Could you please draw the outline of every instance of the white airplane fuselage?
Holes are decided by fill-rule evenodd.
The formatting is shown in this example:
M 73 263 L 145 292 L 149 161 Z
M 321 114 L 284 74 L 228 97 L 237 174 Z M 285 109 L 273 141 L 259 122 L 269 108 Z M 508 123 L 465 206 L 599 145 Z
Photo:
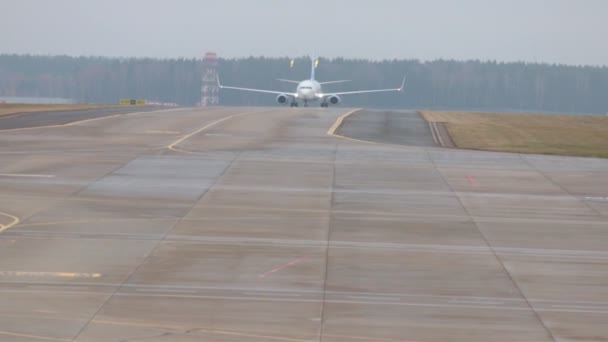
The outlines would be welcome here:
M 304 80 L 298 84 L 296 91 L 296 98 L 301 101 L 310 102 L 318 100 L 319 98 L 318 94 L 322 94 L 322 88 L 320 83 L 314 80 Z

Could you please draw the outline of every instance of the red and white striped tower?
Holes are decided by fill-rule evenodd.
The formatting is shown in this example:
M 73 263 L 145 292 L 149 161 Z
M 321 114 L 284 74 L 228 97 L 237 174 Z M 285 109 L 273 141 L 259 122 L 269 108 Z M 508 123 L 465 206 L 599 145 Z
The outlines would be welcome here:
M 219 87 L 217 83 L 217 78 L 218 74 L 217 67 L 218 66 L 217 55 L 215 52 L 207 52 L 204 57 L 203 61 L 202 78 L 202 93 L 201 106 L 205 107 L 219 104 Z

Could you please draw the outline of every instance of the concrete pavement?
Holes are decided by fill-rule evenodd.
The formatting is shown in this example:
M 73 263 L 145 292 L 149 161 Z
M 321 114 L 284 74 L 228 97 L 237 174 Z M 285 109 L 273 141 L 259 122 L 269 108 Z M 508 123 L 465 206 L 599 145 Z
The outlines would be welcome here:
M 338 118 L 350 110 L 337 108 L 216 108 L 133 114 L 59 126 L 0 132 L 0 323 L 0 341 L 564 341 L 608 341 L 608 233 L 608 160 L 450 150 L 434 147 L 430 130 L 425 125 L 392 125 L 390 145 L 357 141 L 382 136 L 383 119 L 406 123 L 408 119 L 389 113 L 372 121 L 344 118 L 343 138 L 326 134 Z

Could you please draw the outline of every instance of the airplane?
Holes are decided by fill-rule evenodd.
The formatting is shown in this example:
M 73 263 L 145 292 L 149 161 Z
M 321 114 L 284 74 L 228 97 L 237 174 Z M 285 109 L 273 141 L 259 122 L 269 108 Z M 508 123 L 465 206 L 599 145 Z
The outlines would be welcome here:
M 298 84 L 295 93 L 289 93 L 278 91 L 227 86 L 221 84 L 218 75 L 217 80 L 218 88 L 272 94 L 277 95 L 276 100 L 279 104 L 285 105 L 289 102 L 291 107 L 298 107 L 298 101 L 303 102 L 304 106 L 308 106 L 308 102 L 321 101 L 321 107 L 329 107 L 330 104 L 335 105 L 341 102 L 340 96 L 345 95 L 386 92 L 401 92 L 405 84 L 405 76 L 399 88 L 384 89 L 364 90 L 340 92 L 323 93 L 321 85 L 337 83 L 348 82 L 348 80 L 321 82 L 315 81 L 315 70 L 318 63 L 318 59 L 312 58 L 311 73 L 310 79 L 301 81 L 297 81 L 281 79 L 276 79 L 280 81 Z

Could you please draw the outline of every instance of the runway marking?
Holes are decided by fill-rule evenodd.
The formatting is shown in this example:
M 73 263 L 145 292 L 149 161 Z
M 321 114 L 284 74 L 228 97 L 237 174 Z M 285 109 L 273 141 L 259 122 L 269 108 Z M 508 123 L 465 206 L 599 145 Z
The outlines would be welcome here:
M 177 220 L 177 218 L 171 217 L 155 217 L 151 218 L 135 218 L 105 219 L 101 218 L 97 219 L 82 219 L 76 220 L 54 221 L 37 222 L 29 223 L 25 223 L 19 226 L 21 227 L 43 226 L 54 225 L 75 224 L 88 223 L 108 223 L 138 221 L 150 221 L 165 220 L 170 221 Z M 133 235 L 131 234 L 115 234 L 118 235 Z M 71 233 L 74 234 L 83 234 L 81 233 Z
M 323 336 L 330 337 L 347 338 L 345 339 L 352 340 L 363 340 L 367 341 L 384 342 L 384 341 L 389 342 L 418 342 L 420 341 L 412 340 L 405 340 L 401 339 L 397 340 L 391 339 L 372 337 L 354 336 L 345 335 L 331 334 L 323 334 Z
M 344 119 L 358 111 L 362 110 L 360 109 L 356 109 L 354 110 L 353 110 L 340 116 L 327 132 L 327 135 L 335 135 L 335 131 L 341 126 L 344 120 Z
M 197 291 L 191 290 L 182 290 L 162 289 L 155 289 L 146 288 L 142 289 L 135 289 L 135 291 L 142 292 L 158 292 L 177 293 L 197 293 Z
M 376 145 L 380 145 L 381 143 L 353 138 L 345 136 L 335 133 L 338 128 L 342 125 L 344 120 L 349 116 L 361 110 L 363 110 L 359 108 L 351 111 L 340 116 L 327 132 L 326 134 L 330 136 L 343 139 L 348 140 L 355 142 L 359 142 L 363 143 Z M 383 145 L 389 145 L 388 143 Z M 393 146 L 399 146 L 398 144 Z
M 82 123 L 96 121 L 98 120 L 111 118 L 118 117 L 123 115 L 125 114 L 116 114 L 112 115 L 103 117 L 94 118 L 82 120 L 68 123 L 63 125 L 58 125 L 61 126 L 73 126 L 73 125 Z M 134 113 L 132 114 L 136 114 L 138 113 Z
M 408 149 L 413 147 L 411 146 L 401 145 L 397 144 L 376 142 L 375 141 L 363 140 L 349 137 L 335 133 L 335 132 L 343 123 L 344 119 L 358 111 L 363 109 L 359 108 L 345 114 L 339 117 L 332 127 L 328 130 L 326 134 L 333 137 L 351 141 L 355 142 L 368 144 L 373 145 L 381 145 L 390 147 L 403 149 L 404 148 Z
M 16 225 L 20 222 L 20 219 L 17 217 L 6 213 L 0 212 L 0 216 L 4 216 L 7 217 L 12 220 L 9 224 L 0 224 L 0 233 Z
M 478 185 L 474 178 L 471 176 L 470 175 L 466 176 L 466 177 L 470 183 L 473 187 L 477 187 Z
M 36 290 L 35 288 L 31 288 L 32 290 L 25 291 L 21 290 L 0 290 L 1 293 L 25 293 L 48 294 L 55 295 L 59 294 L 76 295 L 86 295 L 90 296 L 107 295 L 112 293 L 106 292 L 84 291 L 77 291 L 73 290 L 63 291 L 41 290 Z M 20 282 L 14 282 L 17 283 L 22 283 Z M 73 318 L 76 319 L 81 319 L 79 318 Z
M 362 299 L 379 300 L 377 299 L 385 300 L 400 301 L 401 299 L 402 298 L 392 297 L 380 297 L 362 296 L 347 296 L 347 298 L 356 299 Z
M 339 291 L 309 290 L 301 289 L 302 290 L 280 289 L 273 288 L 266 290 L 276 294 L 283 293 L 289 294 L 294 293 L 310 295 L 321 295 L 325 293 L 329 295 L 346 297 L 349 295 L 370 297 L 375 299 L 380 297 L 387 296 L 399 297 L 404 301 L 408 297 L 420 298 L 421 300 L 434 299 L 440 299 L 451 300 L 467 300 L 477 303 L 486 303 L 492 301 L 498 301 L 513 302 L 515 306 L 519 303 L 523 303 L 527 300 L 520 298 L 468 296 L 457 297 L 445 295 L 418 294 L 402 293 L 383 293 Z M 589 308 L 593 305 L 607 305 L 597 308 L 604 308 L 608 309 L 608 302 L 588 301 L 570 301 L 536 298 L 527 299 L 535 305 L 547 306 L 551 305 L 560 306 L 552 303 L 561 303 L 567 307 L 571 307 Z M 256 294 L 263 294 L 264 289 L 247 287 L 202 286 L 186 286 L 172 285 L 172 288 L 202 291 L 215 290 Z M 110 283 L 90 283 L 85 282 L 77 284 L 84 286 L 104 287 L 111 288 L 123 286 L 126 288 L 147 288 L 152 289 L 156 288 L 165 289 L 166 285 L 154 285 Z M 55 285 L 57 289 L 61 289 L 65 283 L 57 282 L 48 282 L 44 283 L 28 283 L 34 285 L 50 286 Z M 242 299 L 246 297 L 209 296 L 198 296 L 190 296 L 196 298 L 211 298 Z M 136 296 L 148 296 L 153 294 L 130 292 L 125 292 L 116 294 L 127 296 L 131 295 Z M 314 302 L 314 299 L 282 299 L 278 298 L 277 301 L 293 301 Z M 0 281 L 0 284 L 17 284 L 24 285 L 23 281 Z M 0 287 L 0 292 L 25 292 L 19 289 L 11 290 L 5 290 Z M 273 298 L 265 298 L 259 297 L 258 300 L 269 300 L 273 301 Z M 457 305 L 446 305 L 445 306 L 454 307 Z M 43 293 L 53 293 L 48 290 Z M 55 291 L 58 293 L 64 293 L 64 291 Z M 103 292 L 94 293 L 90 292 L 92 294 L 98 294 Z M 187 298 L 189 296 L 177 296 Z M 401 305 L 399 302 L 394 304 Z M 332 301 L 330 298 L 326 301 Z M 558 311 L 552 310 L 548 309 L 548 311 Z M 162 294 L 158 296 L 166 296 Z
M 584 199 L 588 201 L 599 201 L 603 202 L 604 201 L 608 201 L 608 196 L 606 197 L 592 197 L 588 196 L 584 198 Z
M 445 145 L 441 134 L 440 133 L 438 128 L 437 127 L 437 122 L 429 122 L 430 128 L 431 126 L 431 131 L 433 135 L 433 137 L 436 143 L 441 147 L 445 147 Z
M 0 173 L 0 177 L 14 177 L 33 178 L 53 178 L 56 176 L 52 175 L 32 174 L 16 174 Z
M 307 256 L 304 256 L 277 267 L 271 270 L 266 272 L 259 275 L 258 274 L 258 278 L 264 278 L 267 276 L 287 268 L 297 264 L 311 257 Z
M 432 137 L 436 145 L 437 145 L 441 146 L 437 138 L 437 135 L 435 131 L 435 127 L 432 122 L 428 122 L 430 131 L 431 131 Z
M 489 305 L 504 305 L 504 302 L 481 301 L 463 300 L 457 299 L 452 299 L 454 300 L 450 300 L 449 303 L 459 303 L 470 304 Z
M 152 130 L 148 130 L 150 131 L 145 131 L 145 133 L 152 134 L 179 134 L 182 132 L 178 131 L 166 131 Z
M 73 341 L 70 339 L 64 339 L 35 335 L 18 333 L 6 331 L 0 331 L 0 335 L 29 338 L 42 340 L 53 341 Z
M 7 129 L 0 130 L 0 132 L 5 132 L 14 131 L 35 129 L 46 128 L 51 128 L 68 127 L 83 123 L 88 122 L 113 118 L 124 116 L 132 116 L 146 114 L 150 114 L 162 112 L 167 112 L 183 110 L 185 109 L 182 108 L 178 109 L 174 109 L 158 110 L 143 112 L 116 114 L 94 118 L 70 122 L 65 124 L 47 125 L 44 126 L 26 127 Z
M 608 306 L 590 306 L 572 305 L 551 305 L 552 307 L 561 308 L 566 308 L 585 309 L 601 309 L 608 310 Z
M 188 153 L 192 153 L 194 152 L 178 149 L 175 147 L 191 137 L 199 133 L 220 123 L 226 121 L 235 117 L 251 114 L 259 113 L 268 111 L 267 109 L 262 111 L 245 112 L 237 114 L 234 114 L 212 122 L 186 135 L 165 147 L 168 149 L 177 152 Z
M 222 296 L 220 295 L 190 295 L 168 294 L 136 293 L 118 293 L 114 296 L 154 297 L 173 298 L 208 299 L 218 299 L 240 301 L 246 300 L 253 301 L 288 302 L 318 303 L 321 302 L 343 304 L 372 305 L 406 306 L 421 307 L 463 308 L 488 309 L 523 311 L 530 311 L 529 307 L 491 306 L 468 305 L 443 303 L 420 303 L 404 302 L 374 301 L 358 300 L 324 299 L 284 298 L 267 296 L 263 297 Z M 579 311 L 551 309 L 546 309 L 543 311 L 564 312 L 579 312 Z M 600 311 L 591 311 L 595 313 L 608 313 L 608 311 L 604 312 Z
M 84 287 L 76 286 L 66 286 L 58 285 L 54 286 L 44 285 L 29 285 L 26 287 L 34 289 L 51 289 L 56 290 L 54 289 L 67 290 L 88 290 L 89 288 L 90 287 L 82 286 Z
M 233 134 L 217 133 L 208 133 L 204 135 L 209 136 L 214 136 L 227 137 L 231 137 L 232 135 Z
M 245 333 L 230 331 L 216 330 L 212 330 L 204 329 L 205 333 L 224 335 L 230 335 L 234 336 L 247 337 L 262 338 L 268 340 L 284 341 L 295 342 L 312 342 L 311 340 L 307 340 L 287 338 L 275 336 L 261 335 L 255 334 Z
M 264 297 L 261 296 L 255 297 L 209 295 L 197 295 L 158 293 L 144 293 L 131 292 L 127 293 L 117 293 L 116 296 L 151 297 L 169 298 L 226 300 L 243 301 L 295 302 L 312 303 L 319 303 L 323 301 L 322 299 L 288 298 L 284 298 L 268 296 Z M 528 307 L 486 305 L 481 306 L 475 301 L 476 305 L 461 303 L 429 303 L 397 302 L 379 301 L 355 300 L 325 299 L 326 303 L 369 305 L 411 306 L 416 307 L 466 308 L 520 311 L 527 311 L 532 310 Z M 599 308 L 588 306 L 580 306 L 580 309 L 574 308 L 535 308 L 534 311 L 557 312 L 580 313 L 608 314 L 608 310 L 582 310 L 585 309 L 597 309 Z M 95 295 L 106 294 L 102 292 L 51 291 L 36 291 L 36 293 L 63 294 Z M 9 293 L 20 293 L 24 291 L 16 290 L 0 290 L 0 292 Z M 601 307 L 598 309 L 605 309 L 605 307 Z
M 299 294 L 294 294 L 276 293 L 260 293 L 248 292 L 244 292 L 241 294 L 247 295 L 266 296 L 283 296 L 300 297 L 303 295 Z
M 293 342 L 311 342 L 311 340 L 297 339 L 285 337 L 264 335 L 260 335 L 236 331 L 222 330 L 211 329 L 202 327 L 184 326 L 165 324 L 161 323 L 157 324 L 133 322 L 98 320 L 95 319 L 90 322 L 105 325 L 113 325 L 137 327 L 141 327 L 161 329 L 171 329 L 179 331 L 188 331 L 212 334 L 225 335 L 229 335 L 247 337 L 262 338 L 266 340 Z M 191 333 L 183 335 L 196 335 Z
M 0 276 L 4 276 L 9 277 L 13 276 L 22 277 L 47 277 L 70 278 L 100 278 L 102 275 L 99 273 L 85 273 L 63 272 L 43 272 L 21 271 L 0 271 Z
M 329 247 L 343 249 L 378 249 L 399 250 L 429 253 L 472 254 L 486 255 L 496 253 L 500 255 L 509 255 L 539 257 L 579 258 L 593 260 L 604 260 L 608 259 L 608 253 L 599 251 L 540 249 L 495 247 L 494 250 L 484 246 L 437 245 L 395 243 L 344 241 L 331 241 Z M 294 248 L 301 248 L 322 247 L 327 245 L 327 242 L 323 240 L 305 240 L 250 238 L 205 237 L 199 238 L 191 237 L 187 239 L 180 237 L 171 237 L 169 241 L 182 243 L 197 244 L 215 244 L 241 246 L 282 246 Z

